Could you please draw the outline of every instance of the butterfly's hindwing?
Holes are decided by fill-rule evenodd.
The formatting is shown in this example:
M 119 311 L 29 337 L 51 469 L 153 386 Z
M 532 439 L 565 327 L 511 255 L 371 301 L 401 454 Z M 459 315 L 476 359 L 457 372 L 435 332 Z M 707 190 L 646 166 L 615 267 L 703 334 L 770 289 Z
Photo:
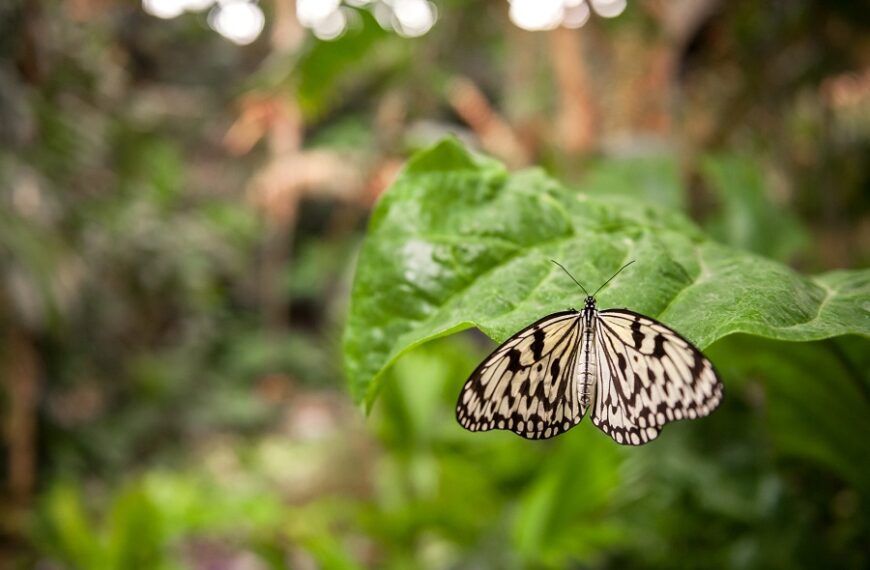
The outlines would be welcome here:
M 711 362 L 692 344 L 670 328 L 648 317 L 625 310 L 598 311 L 595 342 L 599 373 L 598 387 L 592 417 L 592 422 L 618 443 L 639 445 L 656 438 L 665 424 L 676 420 L 706 416 L 718 406 L 722 397 L 722 385 Z
M 471 375 L 462 389 L 457 406 L 457 419 L 462 426 L 472 431 L 507 429 L 529 439 L 539 439 L 552 437 L 576 425 L 583 418 L 579 406 L 577 389 L 573 373 L 579 356 L 582 325 L 579 312 L 567 311 L 550 315 L 522 330 L 499 346 Z

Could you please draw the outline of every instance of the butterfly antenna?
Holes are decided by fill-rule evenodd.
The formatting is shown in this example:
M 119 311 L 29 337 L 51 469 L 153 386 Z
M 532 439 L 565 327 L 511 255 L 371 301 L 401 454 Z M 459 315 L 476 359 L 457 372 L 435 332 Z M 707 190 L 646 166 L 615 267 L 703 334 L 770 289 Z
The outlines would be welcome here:
M 637 260 L 632 260 L 623 266 L 598 288 L 592 296 L 594 296 L 611 281 L 621 272 Z
M 574 277 L 563 265 L 556 261 L 551 259 L 550 261 L 561 268 L 584 292 L 587 296 L 589 295 L 585 288 L 582 284 L 578 281 Z

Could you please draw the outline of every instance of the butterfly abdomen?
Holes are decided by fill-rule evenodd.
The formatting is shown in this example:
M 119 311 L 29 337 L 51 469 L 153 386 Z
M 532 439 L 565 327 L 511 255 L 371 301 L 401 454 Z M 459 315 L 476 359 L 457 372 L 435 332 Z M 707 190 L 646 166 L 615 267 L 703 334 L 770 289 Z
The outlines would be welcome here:
M 594 303 L 590 306 L 587 302 L 587 306 L 583 312 L 583 330 L 581 338 L 581 357 L 575 372 L 579 403 L 584 413 L 589 406 L 591 402 L 598 372 L 598 366 L 594 348 L 594 342 L 595 336 L 593 331 L 595 314 Z

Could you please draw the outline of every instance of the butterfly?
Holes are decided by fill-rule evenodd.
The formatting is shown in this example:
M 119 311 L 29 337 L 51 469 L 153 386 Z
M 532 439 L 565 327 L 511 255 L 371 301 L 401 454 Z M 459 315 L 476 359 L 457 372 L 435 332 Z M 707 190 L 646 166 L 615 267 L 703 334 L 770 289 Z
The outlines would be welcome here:
M 620 445 L 642 445 L 656 438 L 666 423 L 706 416 L 716 409 L 723 397 L 723 386 L 713 365 L 693 344 L 669 327 L 649 317 L 624 309 L 597 310 L 595 295 L 633 261 L 622 267 L 592 295 L 558 262 L 551 260 L 568 274 L 587 296 L 582 311 L 573 309 L 548 315 L 510 337 L 479 365 L 464 384 L 456 408 L 457 421 L 469 431 L 509 430 L 527 439 L 548 439 L 576 426 L 591 408 L 591 422 Z

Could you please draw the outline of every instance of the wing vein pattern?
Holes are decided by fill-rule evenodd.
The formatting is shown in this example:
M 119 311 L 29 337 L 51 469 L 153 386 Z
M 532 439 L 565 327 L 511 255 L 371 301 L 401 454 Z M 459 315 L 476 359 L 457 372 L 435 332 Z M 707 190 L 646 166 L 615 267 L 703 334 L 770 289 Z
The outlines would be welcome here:
M 598 311 L 596 326 L 596 355 L 599 361 L 599 375 L 596 398 L 591 418 L 593 423 L 618 443 L 630 445 L 641 445 L 656 438 L 666 423 L 686 418 L 691 419 L 708 415 L 719 405 L 723 395 L 722 385 L 711 362 L 692 344 L 670 328 L 648 317 L 622 309 Z

